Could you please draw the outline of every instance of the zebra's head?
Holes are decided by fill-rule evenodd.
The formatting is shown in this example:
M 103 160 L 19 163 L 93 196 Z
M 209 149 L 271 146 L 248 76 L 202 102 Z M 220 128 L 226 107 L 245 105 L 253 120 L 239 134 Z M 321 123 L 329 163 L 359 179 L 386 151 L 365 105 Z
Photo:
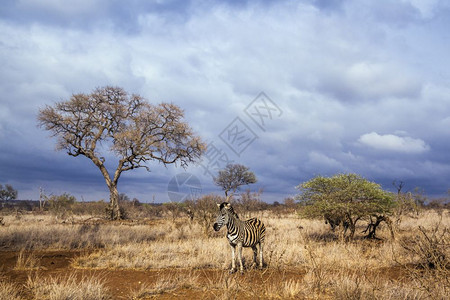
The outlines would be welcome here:
M 226 202 L 221 203 L 217 205 L 219 209 L 219 213 L 216 219 L 216 221 L 213 225 L 213 227 L 215 231 L 219 231 L 224 225 L 227 225 L 230 217 L 230 213 L 238 218 L 237 214 L 234 211 L 230 203 Z

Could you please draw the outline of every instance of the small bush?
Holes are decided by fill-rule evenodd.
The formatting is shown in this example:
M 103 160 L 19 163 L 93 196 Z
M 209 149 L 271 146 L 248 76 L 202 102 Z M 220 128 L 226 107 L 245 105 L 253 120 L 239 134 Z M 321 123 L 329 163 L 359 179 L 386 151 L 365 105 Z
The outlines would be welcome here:
M 411 266 L 407 264 L 403 263 L 404 268 L 407 270 L 411 283 L 412 288 L 422 294 L 424 299 L 448 299 L 450 295 L 450 236 L 448 227 L 441 228 L 441 222 L 440 222 L 428 231 L 419 225 L 417 234 L 411 239 L 402 241 L 401 246 L 406 250 L 407 256 L 415 258 L 415 265 Z
M 236 206 L 237 210 L 240 210 L 244 216 L 248 215 L 249 216 L 251 212 L 260 211 L 268 208 L 270 206 L 269 205 L 261 200 L 261 197 L 262 191 L 255 192 L 253 193 L 249 191 L 251 190 L 248 190 L 243 193 L 239 197 L 236 202 Z
M 218 213 L 217 205 L 226 199 L 223 197 L 212 194 L 206 195 L 199 198 L 194 201 L 186 201 L 186 205 L 189 210 L 189 217 L 202 226 L 203 232 L 206 236 L 210 236 L 214 234 L 212 226 Z
M 102 200 L 98 201 L 92 202 L 78 202 L 74 203 L 71 207 L 73 214 L 78 215 L 89 215 L 99 217 L 103 217 L 104 215 L 105 210 L 108 205 L 109 204 Z
M 428 232 L 423 227 L 419 226 L 418 231 L 414 239 L 402 242 L 402 247 L 412 254 L 419 258 L 418 262 L 423 268 L 436 269 L 445 269 L 450 266 L 450 238 L 449 229 L 447 228 L 440 229 L 440 224 L 438 224 Z
M 61 195 L 54 195 L 49 197 L 48 199 L 49 207 L 49 211 L 56 216 L 56 218 L 65 220 L 67 218 L 71 215 L 73 214 L 72 211 L 72 207 L 75 203 L 76 202 L 76 198 L 68 193 L 65 193 Z
M 38 258 L 32 252 L 27 254 L 23 248 L 19 253 L 15 268 L 13 269 L 18 270 L 32 270 L 39 269 L 40 267 L 40 262 Z

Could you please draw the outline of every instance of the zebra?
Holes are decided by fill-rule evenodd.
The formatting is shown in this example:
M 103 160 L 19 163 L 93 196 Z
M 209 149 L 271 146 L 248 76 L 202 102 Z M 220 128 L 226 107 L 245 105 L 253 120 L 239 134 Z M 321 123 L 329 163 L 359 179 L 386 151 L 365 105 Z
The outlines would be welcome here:
M 238 258 L 240 266 L 240 272 L 243 273 L 242 251 L 242 247 L 251 247 L 253 251 L 253 266 L 257 266 L 257 257 L 258 251 L 257 246 L 259 243 L 259 269 L 263 269 L 263 245 L 265 237 L 265 226 L 258 218 L 252 218 L 245 221 L 240 220 L 238 216 L 234 211 L 230 203 L 224 202 L 217 205 L 220 211 L 215 223 L 213 225 L 214 230 L 219 231 L 225 224 L 227 228 L 227 238 L 231 246 L 232 262 L 232 266 L 230 273 L 236 272 L 235 251 L 237 246 Z
M 325 222 L 325 224 L 329 224 L 333 232 L 334 232 L 337 227 L 342 224 L 344 229 L 344 235 L 349 227 L 349 223 L 345 218 L 344 216 L 330 214 L 326 213 L 324 216 Z

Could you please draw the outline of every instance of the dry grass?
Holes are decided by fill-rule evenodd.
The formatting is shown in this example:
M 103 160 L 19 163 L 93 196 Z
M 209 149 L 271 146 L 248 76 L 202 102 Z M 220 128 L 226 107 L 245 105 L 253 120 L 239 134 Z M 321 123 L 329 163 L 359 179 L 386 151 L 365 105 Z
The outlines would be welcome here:
M 79 300 L 89 299 L 92 300 L 102 300 L 111 299 L 109 292 L 104 285 L 104 281 L 102 278 L 86 277 L 79 279 L 73 275 L 61 277 L 56 277 L 40 278 L 38 274 L 33 272 L 28 277 L 27 283 L 24 286 L 9 282 L 1 278 L 0 283 L 0 300 L 32 299 L 41 300 L 68 300 L 66 299 Z
M 270 283 L 265 286 L 264 291 L 264 295 L 269 298 L 282 299 L 305 298 L 304 291 L 304 283 L 300 280 L 290 279 L 281 283 L 275 282 Z
M 52 277 L 43 279 L 38 276 L 28 278 L 26 289 L 31 292 L 35 299 L 61 300 L 68 299 L 81 300 L 85 299 L 102 300 L 111 299 L 108 290 L 106 289 L 102 278 L 86 277 L 78 280 L 73 274 L 69 276 L 61 277 Z
M 31 252 L 27 252 L 23 249 L 21 250 L 20 250 L 16 264 L 17 265 L 13 268 L 16 270 L 36 270 L 40 268 L 40 263 L 39 259 L 35 254 Z
M 0 281 L 0 300 L 19 300 L 23 298 L 20 295 L 18 286 L 16 284 L 1 280 Z
M 229 276 L 226 271 L 230 265 L 230 251 L 224 232 L 206 234 L 203 224 L 189 221 L 187 217 L 140 224 L 103 223 L 99 224 L 62 224 L 49 219 L 23 215 L 21 222 L 5 217 L 6 226 L 0 232 L 0 245 L 5 248 L 21 251 L 15 269 L 32 270 L 39 267 L 39 259 L 23 249 L 95 249 L 73 260 L 73 267 L 88 269 L 151 269 L 166 270 L 175 268 L 187 270 L 212 269 L 224 270 L 219 277 L 213 278 L 206 283 L 199 280 L 196 272 L 182 277 L 177 273 L 162 276 L 153 284 L 144 286 L 132 293 L 135 299 L 147 298 L 181 289 L 207 290 L 213 298 L 233 299 L 239 295 L 251 298 L 286 299 L 294 298 L 315 299 L 450 299 L 450 251 L 449 242 L 450 212 L 425 211 L 418 216 L 402 218 L 402 222 L 395 228 L 396 238 L 392 239 L 386 226 L 382 226 L 377 233 L 381 240 L 364 240 L 362 234 L 357 235 L 353 242 L 345 242 L 339 238 L 339 234 L 330 232 L 329 227 L 320 220 L 303 220 L 294 215 L 280 217 L 269 212 L 263 212 L 253 215 L 263 220 L 266 226 L 266 242 L 264 248 L 266 269 L 262 271 L 245 270 L 263 283 L 256 286 L 238 276 Z M 30 280 L 29 289 L 43 299 L 63 299 L 59 298 L 49 298 L 51 293 L 70 293 L 76 280 L 72 277 L 41 280 L 37 278 Z M 80 283 L 84 286 L 83 295 L 94 295 L 91 299 L 105 299 L 94 293 L 101 291 L 107 294 L 101 281 L 85 279 Z M 252 264 L 252 251 L 245 248 L 243 252 L 246 268 Z M 282 276 L 270 274 L 283 274 L 283 270 L 297 270 L 300 276 Z M 10 293 L 11 286 L 4 282 L 0 287 L 0 295 Z M 362 227 L 357 229 L 357 233 L 363 231 Z
M 5 249 L 18 251 L 22 249 L 33 250 L 59 250 L 82 249 L 93 249 L 102 248 L 125 244 L 156 240 L 168 232 L 166 224 L 157 224 L 153 226 L 143 225 L 126 226 L 119 223 L 70 224 L 54 223 L 51 216 L 31 216 L 23 216 L 24 222 L 11 222 L 0 231 L 0 247 Z
M 169 242 L 164 240 L 147 243 L 136 243 L 117 246 L 84 256 L 75 259 L 73 265 L 78 268 L 106 269 L 149 269 L 172 268 L 224 268 L 227 262 L 227 257 L 221 255 L 217 255 L 217 251 L 228 252 L 228 248 L 219 240 L 198 239 L 196 243 L 189 241 L 185 241 Z

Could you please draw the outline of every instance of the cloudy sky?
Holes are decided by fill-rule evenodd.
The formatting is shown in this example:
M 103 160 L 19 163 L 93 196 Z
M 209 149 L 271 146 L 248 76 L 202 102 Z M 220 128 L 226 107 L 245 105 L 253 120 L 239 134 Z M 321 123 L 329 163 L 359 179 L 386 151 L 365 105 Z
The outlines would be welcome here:
M 175 175 L 186 172 L 197 177 L 204 193 L 221 191 L 212 184 L 211 175 L 228 160 L 248 166 L 260 180 L 251 189 L 264 189 L 263 200 L 271 202 L 296 193 L 295 186 L 317 175 L 330 175 L 341 172 L 355 172 L 390 189 L 394 180 L 405 182 L 406 191 L 420 186 L 428 196 L 444 196 L 450 186 L 450 6 L 446 0 L 361 0 L 247 1 L 81 0 L 72 5 L 63 0 L 4 0 L 0 12 L 0 184 L 10 183 L 18 190 L 20 199 L 38 199 L 40 187 L 48 194 L 71 193 L 81 200 L 108 199 L 108 191 L 99 170 L 85 157 L 74 158 L 55 150 L 55 139 L 37 125 L 36 117 L 39 109 L 70 97 L 74 93 L 89 93 L 95 88 L 107 85 L 119 86 L 131 93 L 138 93 L 152 103 L 173 102 L 184 109 L 186 118 L 195 130 L 211 146 L 203 161 L 186 169 L 150 163 L 151 172 L 135 170 L 122 175 L 118 190 L 142 201 L 168 201 L 168 184 Z

